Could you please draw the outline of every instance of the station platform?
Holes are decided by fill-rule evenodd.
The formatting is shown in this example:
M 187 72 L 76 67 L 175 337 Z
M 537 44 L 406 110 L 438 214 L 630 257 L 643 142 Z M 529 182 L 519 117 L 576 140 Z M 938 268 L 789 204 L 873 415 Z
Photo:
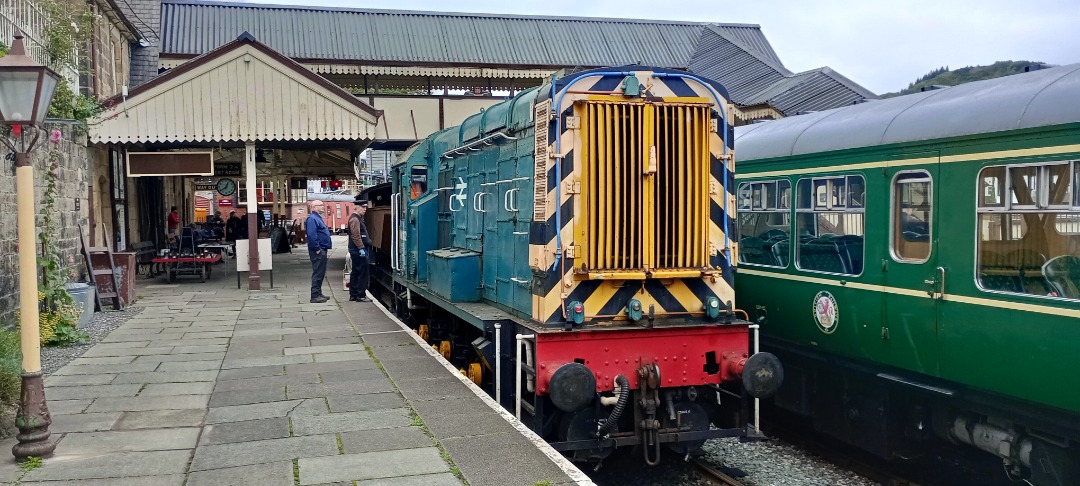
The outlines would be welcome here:
M 291 253 L 274 255 L 275 288 L 254 292 L 236 289 L 235 276 L 216 271 L 205 284 L 194 278 L 166 284 L 162 277 L 137 281 L 140 311 L 84 354 L 45 379 L 56 452 L 39 467 L 27 470 L 9 458 L 0 460 L 0 481 L 27 485 L 82 484 L 119 485 L 294 485 L 349 484 L 388 486 L 427 485 L 534 485 L 593 484 L 586 475 L 502 409 L 376 303 L 351 303 L 341 284 L 346 251 L 344 238 L 335 236 L 323 292 L 332 298 L 325 304 L 309 304 L 310 268 L 306 248 L 298 247 Z M 10 450 L 14 438 L 1 445 Z

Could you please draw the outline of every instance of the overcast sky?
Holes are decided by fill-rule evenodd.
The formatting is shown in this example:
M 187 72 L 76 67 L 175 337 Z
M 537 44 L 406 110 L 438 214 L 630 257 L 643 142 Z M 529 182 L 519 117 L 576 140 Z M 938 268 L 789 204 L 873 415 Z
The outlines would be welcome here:
M 1022 60 L 1061 64 L 1080 63 L 1080 0 L 744 0 L 737 2 L 713 0 L 623 0 L 619 2 L 576 0 L 517 1 L 470 0 L 445 1 L 429 0 L 260 0 L 256 3 L 306 4 L 338 7 L 542 15 L 614 17 L 758 24 L 786 67 L 795 72 L 828 66 L 877 94 L 903 89 L 916 78 L 939 66 L 958 68 L 971 65 L 984 65 L 1000 60 Z

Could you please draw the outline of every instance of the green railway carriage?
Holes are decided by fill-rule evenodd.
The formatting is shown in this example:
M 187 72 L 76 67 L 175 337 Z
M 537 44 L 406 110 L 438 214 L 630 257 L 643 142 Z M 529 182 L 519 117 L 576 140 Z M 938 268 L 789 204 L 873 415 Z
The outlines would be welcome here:
M 775 404 L 813 419 L 814 428 L 887 457 L 912 454 L 924 440 L 943 440 L 977 447 L 1002 457 L 1010 473 L 1026 475 L 1033 484 L 1080 484 L 1080 205 L 1080 65 L 1070 65 L 742 127 L 735 132 L 740 169 L 736 180 L 740 255 L 736 286 L 740 306 L 762 323 L 763 346 L 785 361 L 788 374 Z

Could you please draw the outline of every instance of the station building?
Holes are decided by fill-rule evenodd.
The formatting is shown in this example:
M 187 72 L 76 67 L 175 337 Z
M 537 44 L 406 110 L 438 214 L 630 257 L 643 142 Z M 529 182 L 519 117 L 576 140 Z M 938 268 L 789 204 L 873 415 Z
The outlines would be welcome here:
M 785 68 L 758 25 L 628 19 L 423 12 L 162 0 L 127 0 L 119 4 L 102 3 L 117 32 L 109 31 L 111 62 L 96 62 L 92 71 L 107 110 L 90 122 L 84 196 L 86 224 L 93 244 L 101 244 L 106 234 L 118 250 L 144 240 L 164 246 L 166 214 L 170 206 L 180 207 L 183 221 L 194 221 L 198 209 L 268 210 L 281 225 L 296 219 L 294 208 L 306 202 L 308 180 L 361 179 L 371 174 L 364 149 L 396 151 L 520 91 L 555 76 L 594 67 L 642 64 L 690 71 L 720 82 L 731 92 L 733 125 L 838 107 L 877 96 L 826 66 L 797 74 Z M 214 199 L 211 208 L 197 208 L 196 194 Z

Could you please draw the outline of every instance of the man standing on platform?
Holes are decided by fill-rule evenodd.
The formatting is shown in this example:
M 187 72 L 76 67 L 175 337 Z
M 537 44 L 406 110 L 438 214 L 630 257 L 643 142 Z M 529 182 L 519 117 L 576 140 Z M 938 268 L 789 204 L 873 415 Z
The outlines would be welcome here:
M 238 229 L 240 222 L 240 218 L 236 216 L 235 210 L 230 210 L 229 217 L 225 225 L 226 233 L 226 241 L 233 242 L 237 239 Z
M 180 223 L 180 218 L 178 213 L 178 209 L 176 206 L 172 206 L 167 218 L 168 237 L 173 238 L 177 236 L 178 230 Z
M 323 303 L 329 300 L 328 296 L 323 295 L 321 289 L 325 275 L 328 252 L 332 247 L 331 235 L 320 214 L 323 209 L 323 202 L 315 201 L 310 204 L 308 217 L 306 221 L 306 229 L 307 241 L 312 268 L 311 303 Z
M 350 301 L 363 302 L 370 301 L 365 297 L 369 282 L 369 262 L 368 251 L 372 245 L 364 219 L 366 212 L 368 201 L 357 197 L 354 213 L 350 216 L 348 225 L 349 243 L 349 251 L 352 264 L 349 287 Z

